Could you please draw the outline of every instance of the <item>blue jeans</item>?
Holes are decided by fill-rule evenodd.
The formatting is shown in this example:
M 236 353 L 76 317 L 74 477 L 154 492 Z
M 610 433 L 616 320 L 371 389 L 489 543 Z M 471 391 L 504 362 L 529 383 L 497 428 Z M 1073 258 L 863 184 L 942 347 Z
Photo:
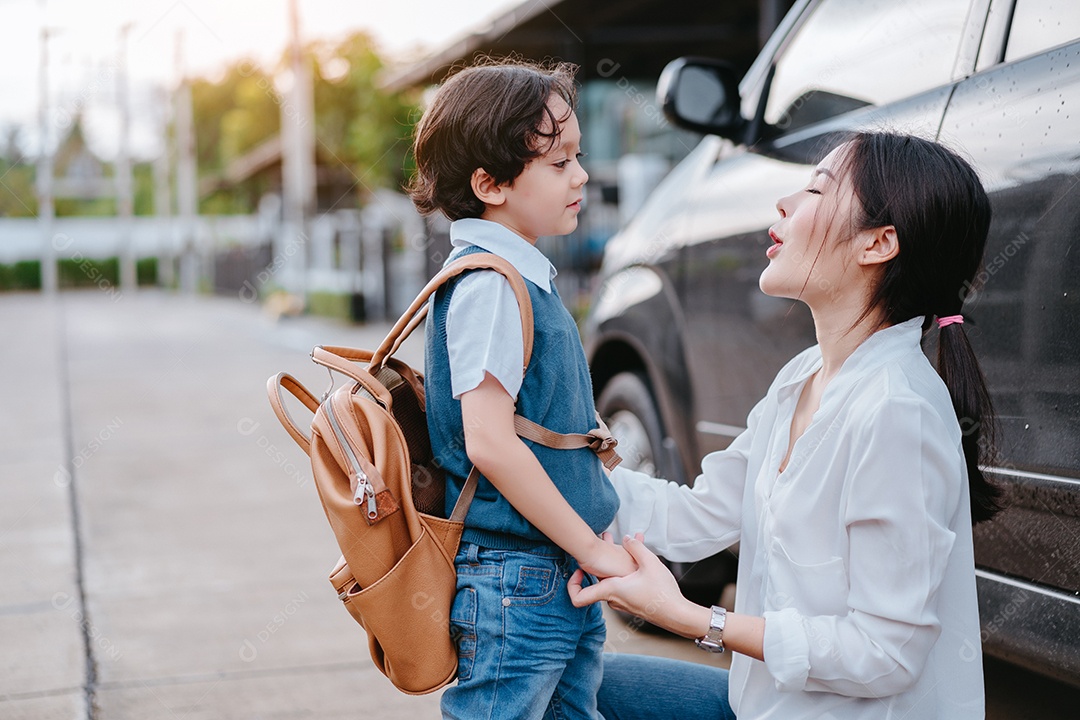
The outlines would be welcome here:
M 728 700 L 728 670 L 665 658 L 636 655 L 605 654 L 603 679 L 598 698 L 599 709 L 605 720 L 736 720 Z
M 566 587 L 570 574 L 578 567 L 574 559 L 553 545 L 522 551 L 489 550 L 463 541 L 456 560 L 457 591 L 451 612 L 451 631 L 457 638 L 459 657 L 458 682 L 445 690 L 441 700 L 442 717 L 472 720 L 536 719 L 554 720 L 566 718 L 597 720 L 596 697 L 603 671 L 603 646 L 607 632 L 599 603 L 577 609 L 571 604 Z

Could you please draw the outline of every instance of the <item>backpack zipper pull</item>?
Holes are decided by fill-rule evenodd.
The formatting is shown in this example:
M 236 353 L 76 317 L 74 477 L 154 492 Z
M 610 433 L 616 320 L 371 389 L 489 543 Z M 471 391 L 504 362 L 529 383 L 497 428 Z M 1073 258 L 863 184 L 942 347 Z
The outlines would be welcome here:
M 332 399 L 322 404 L 333 431 L 347 457 L 356 479 L 356 485 L 354 489 L 354 503 L 358 506 L 362 506 L 367 496 L 367 507 L 366 511 L 369 521 L 373 521 L 379 517 L 375 499 L 375 490 L 368 477 L 362 468 L 359 459 L 338 423 Z M 350 486 L 354 475 L 350 472 Z
M 362 470 L 357 470 L 357 483 L 354 495 L 354 503 L 359 506 L 364 505 L 366 500 L 368 518 L 374 520 L 378 514 L 375 496 L 375 491 L 367 476 Z

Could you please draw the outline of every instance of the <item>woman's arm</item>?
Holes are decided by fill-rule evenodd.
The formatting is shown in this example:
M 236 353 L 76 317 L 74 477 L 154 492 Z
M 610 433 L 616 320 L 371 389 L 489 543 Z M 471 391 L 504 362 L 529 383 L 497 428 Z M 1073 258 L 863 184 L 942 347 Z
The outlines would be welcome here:
M 693 562 L 713 555 L 737 541 L 741 527 L 742 505 L 748 462 L 755 432 L 765 404 L 763 399 L 749 414 L 746 429 L 725 450 L 709 454 L 701 462 L 702 471 L 691 487 L 654 478 L 642 473 L 618 467 L 611 473 L 611 480 L 620 498 L 620 508 L 610 531 L 616 537 L 643 533 L 650 549 L 670 560 L 680 562 Z
M 800 610 L 800 598 L 790 597 L 783 609 L 765 612 L 763 618 L 729 613 L 724 635 L 727 648 L 764 661 L 779 689 L 825 691 L 856 697 L 882 697 L 906 691 L 917 681 L 941 632 L 936 597 L 949 565 L 955 533 L 949 526 L 951 518 L 966 516 L 957 508 L 967 501 L 963 488 L 963 461 L 948 429 L 925 402 L 893 402 L 865 421 L 857 445 L 862 451 L 852 467 L 848 494 L 840 511 L 849 537 L 847 613 L 835 615 L 810 615 Z M 708 629 L 711 612 L 684 599 L 670 571 L 642 546 L 640 537 L 623 541 L 640 570 L 624 578 L 610 578 L 583 588 L 581 575 L 572 576 L 568 591 L 577 607 L 602 599 L 685 637 L 701 637 Z

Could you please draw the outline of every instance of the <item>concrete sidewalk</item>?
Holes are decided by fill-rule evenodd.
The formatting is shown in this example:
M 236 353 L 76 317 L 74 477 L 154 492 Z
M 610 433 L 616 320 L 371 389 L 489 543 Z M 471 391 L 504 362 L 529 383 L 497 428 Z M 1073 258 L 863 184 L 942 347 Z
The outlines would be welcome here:
M 338 555 L 314 489 L 306 459 L 273 418 L 263 390 L 266 377 L 285 369 L 321 391 L 329 378 L 305 357 L 315 342 L 372 346 L 386 328 L 350 328 L 310 319 L 272 323 L 251 306 L 218 297 L 187 299 L 148 293 L 123 298 L 96 293 L 64 294 L 56 303 L 34 295 L 0 297 L 0 325 L 4 332 L 0 371 L 7 382 L 4 394 L 0 563 L 5 581 L 0 589 L 0 714 L 4 718 L 186 718 L 355 717 L 360 714 L 392 718 L 437 715 L 438 697 L 410 698 L 395 692 L 369 661 L 363 633 L 340 608 L 324 577 Z
M 152 292 L 128 296 L 91 292 L 64 294 L 52 301 L 35 294 L 0 296 L 0 374 L 4 379 L 0 443 L 0 718 L 135 718 L 437 718 L 439 694 L 411 698 L 396 691 L 371 663 L 362 631 L 342 609 L 325 578 L 339 554 L 315 492 L 306 457 L 277 423 L 265 398 L 265 378 L 285 369 L 319 393 L 329 378 L 306 357 L 314 343 L 375 347 L 387 326 L 357 327 L 311 318 L 272 320 L 234 298 L 184 298 Z M 621 625 L 611 632 L 612 649 L 624 652 L 659 643 Z M 422 339 L 419 332 L 398 355 L 409 362 L 422 363 Z M 670 640 L 671 655 L 703 660 L 690 643 Z

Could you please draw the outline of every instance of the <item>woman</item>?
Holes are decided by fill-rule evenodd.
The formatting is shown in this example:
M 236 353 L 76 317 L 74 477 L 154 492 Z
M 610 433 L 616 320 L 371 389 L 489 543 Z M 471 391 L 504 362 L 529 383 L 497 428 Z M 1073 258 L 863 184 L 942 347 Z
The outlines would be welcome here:
M 960 317 L 964 291 L 980 265 L 990 220 L 990 202 L 970 165 L 938 144 L 902 135 L 866 132 L 840 145 L 817 166 L 806 188 L 777 202 L 780 219 L 770 230 L 769 264 L 758 281 L 765 294 L 802 300 L 812 309 L 818 344 L 789 361 L 747 419 L 747 428 L 726 450 L 708 455 L 692 488 L 617 469 L 612 477 L 622 503 L 614 529 L 628 534 L 623 543 L 639 563 L 639 571 L 581 589 L 579 573 L 571 579 L 570 592 L 576 605 L 605 600 L 713 650 L 733 650 L 731 671 L 653 658 L 608 655 L 599 706 L 606 720 L 626 718 L 756 718 L 982 718 L 985 711 L 971 525 L 996 511 L 996 493 L 978 467 L 993 421 L 989 398 Z M 652 552 L 674 561 L 693 562 L 740 541 L 735 613 L 695 605 L 681 596 L 674 579 Z M 920 341 L 935 319 L 940 329 L 937 373 L 921 351 Z

